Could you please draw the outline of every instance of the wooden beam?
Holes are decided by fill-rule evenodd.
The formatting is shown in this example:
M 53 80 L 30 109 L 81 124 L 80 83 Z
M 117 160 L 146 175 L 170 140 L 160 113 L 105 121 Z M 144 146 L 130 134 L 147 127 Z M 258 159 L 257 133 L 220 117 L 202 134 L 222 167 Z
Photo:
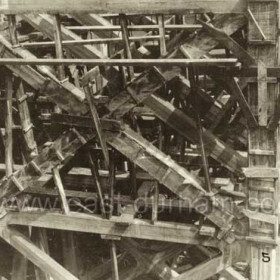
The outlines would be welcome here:
M 6 93 L 5 120 L 5 156 L 6 172 L 6 176 L 9 177 L 12 175 L 13 171 L 13 134 L 12 136 L 13 118 L 12 102 L 13 92 L 13 77 L 11 73 L 7 73 L 5 77 L 6 85 Z
M 149 67 L 156 66 L 163 66 L 167 67 L 174 66 L 180 66 L 185 67 L 189 65 L 194 64 L 198 66 L 235 66 L 237 60 L 233 58 L 219 59 L 42 59 L 38 58 L 32 59 L 33 58 L 28 59 L 4 58 L 0 58 L 0 65 L 37 65 L 35 66 L 44 65 L 54 66 L 57 65 L 78 65 L 111 66 L 124 66 L 128 67 L 133 66 Z
M 166 54 L 167 49 L 166 49 L 165 32 L 166 29 L 165 28 L 164 15 L 159 15 L 157 18 L 159 26 L 160 45 L 160 51 L 161 57 L 164 57 Z
M 54 32 L 55 42 L 56 58 L 62 59 L 64 58 L 62 42 L 61 27 L 61 23 L 60 16 L 59 14 L 55 14 L 54 17 Z M 65 73 L 64 66 L 62 65 L 60 66 L 58 66 L 58 77 L 60 81 L 64 80 L 65 78 Z
M 204 22 L 200 21 L 200 22 L 207 31 L 210 34 L 224 46 L 229 50 L 232 51 L 235 56 L 242 62 L 247 66 L 257 65 L 257 63 L 253 57 L 242 47 L 224 31 L 220 29 L 215 27 L 211 24 Z
M 267 126 L 268 122 L 268 89 L 267 70 L 265 64 L 261 61 L 259 61 L 258 66 L 258 115 L 259 125 L 262 126 Z
M 16 16 L 14 15 L 9 15 L 7 16 L 8 20 L 9 28 L 9 33 L 11 41 L 11 42 L 15 47 L 18 43 L 18 39 L 16 27 Z
M 71 212 L 70 211 L 69 207 L 65 193 L 65 191 L 63 185 L 58 168 L 56 167 L 54 167 L 53 170 L 53 177 L 55 185 L 59 192 L 62 203 L 64 213 L 67 215 Z
M 145 273 L 151 273 L 158 276 L 160 280 L 161 279 L 166 280 L 170 280 L 178 277 L 178 273 L 169 267 L 166 263 L 162 263 L 158 261 L 158 259 L 153 260 L 150 256 L 145 255 L 141 252 L 138 250 L 136 241 L 135 241 L 131 239 L 124 239 L 126 240 L 121 240 L 121 244 L 137 261 L 142 268 Z M 177 249 L 179 252 L 178 248 Z
M 201 198 L 212 207 L 212 211 L 206 211 L 202 214 L 204 215 L 220 228 L 226 229 L 231 227 L 232 213 L 227 211 L 216 201 L 218 203 L 215 207 L 209 197 L 205 196 L 206 192 L 202 187 L 199 180 L 185 169 L 179 166 L 177 163 L 160 151 L 150 143 L 135 132 L 127 127 L 125 127 L 120 134 L 106 133 L 108 143 L 131 160 L 137 165 L 146 171 L 162 184 L 163 184 L 173 192 L 183 199 L 189 199 L 194 202 Z M 197 209 L 199 212 L 201 209 Z
M 216 257 L 196 266 L 193 268 L 184 273 L 183 273 L 176 278 L 178 280 L 186 280 L 184 279 L 193 280 L 197 280 L 197 279 L 201 280 L 205 280 L 213 276 L 226 268 L 224 257 L 223 255 Z
M 279 177 L 279 170 L 278 168 L 274 168 L 256 167 L 253 167 L 249 168 L 245 168 L 243 169 L 244 175 L 248 178 L 260 178 L 258 179 L 264 178 L 262 179 L 269 178 L 278 179 Z
M 84 89 L 88 103 L 89 105 L 92 118 L 99 140 L 102 150 L 106 167 L 108 170 L 109 166 L 109 154 L 106 142 L 104 139 L 103 132 L 100 119 L 98 113 L 97 109 L 93 101 L 93 95 L 91 89 L 90 91 L 91 84 L 90 84 L 86 86 L 85 85 Z
M 19 232 L 13 229 L 6 227 L 1 224 L 0 234 L 2 239 L 3 239 L 23 255 L 41 269 L 41 270 L 50 275 L 55 279 L 68 280 L 79 280 L 70 273 L 48 255 L 36 246 L 25 236 Z
M 181 135 L 185 137 L 191 141 L 196 143 L 198 142 L 197 131 L 197 126 L 193 119 L 190 118 L 186 115 L 180 110 L 175 108 L 172 104 L 163 100 L 155 96 L 151 96 L 144 101 L 145 105 L 152 109 L 157 117 L 174 129 Z M 239 154 L 226 144 L 216 137 L 211 133 L 204 129 L 203 137 L 205 142 L 207 143 L 206 150 L 213 158 L 220 162 L 230 170 L 234 172 L 241 172 L 241 168 L 247 166 L 247 159 Z
M 30 15 L 23 15 L 24 20 L 30 24 L 36 29 L 43 33 L 46 36 L 52 40 L 54 40 L 54 35 L 52 31 L 54 27 L 54 23 L 51 16 L 47 15 L 34 15 L 28 14 Z M 79 45 L 71 46 L 69 45 L 64 47 L 75 57 L 80 58 L 89 58 L 87 59 L 96 58 L 104 59 L 108 57 L 106 56 L 94 46 L 90 45 Z M 108 88 L 113 90 L 115 87 L 116 94 L 120 90 L 122 85 L 120 79 L 120 75 L 116 69 L 112 67 L 104 67 L 102 73 L 103 77 L 107 79 L 108 83 Z M 63 26 L 61 26 L 61 36 L 62 40 L 81 40 L 81 37 L 72 32 L 73 31 L 68 30 Z
M 98 34 L 99 31 L 103 31 L 103 32 L 107 31 L 108 34 L 112 32 L 109 31 L 121 31 L 121 27 L 117 25 L 113 25 L 109 24 L 109 26 L 106 22 L 106 26 L 92 25 L 91 27 L 90 25 L 86 26 L 66 26 L 67 29 L 77 32 L 80 31 L 93 31 L 93 32 Z M 169 31 L 183 30 L 194 31 L 198 30 L 202 28 L 202 24 L 166 24 L 165 27 L 166 30 Z M 129 31 L 158 31 L 159 29 L 160 28 L 156 25 L 132 25 L 127 27 Z M 76 20 L 77 19 L 77 15 L 75 14 L 74 16 Z M 84 22 L 81 18 L 80 22 Z M 82 13 L 80 16 L 83 17 Z
M 45 229 L 32 228 L 31 239 L 38 248 L 47 254 L 50 255 L 49 251 L 48 238 L 47 234 L 47 230 Z M 54 280 L 51 277 L 36 266 L 34 266 L 36 280 Z
M 111 243 L 111 252 L 112 268 L 112 274 L 113 280 L 119 280 L 120 278 L 119 279 L 118 263 L 116 249 L 116 244 L 114 240 L 112 240 Z
M 228 267 L 228 268 L 224 270 L 219 274 L 224 277 L 228 280 L 244 280 L 248 279 L 243 276 L 233 268 L 232 267 Z
M 33 13 L 37 12 L 42 13 L 75 13 L 79 12 L 90 13 L 136 13 L 140 14 L 165 13 L 169 14 L 174 13 L 184 14 L 192 11 L 203 12 L 226 13 L 243 13 L 246 8 L 244 1 L 240 0 L 210 0 L 203 1 L 187 0 L 176 1 L 174 0 L 152 0 L 148 2 L 143 2 L 139 0 L 135 0 L 128 2 L 125 0 L 120 0 L 116 2 L 115 0 L 106 0 L 101 2 L 97 0 L 82 0 L 78 3 L 70 2 L 66 0 L 56 0 L 52 2 L 48 1 L 43 3 L 39 3 L 34 0 L 9 0 L 1 3 L 0 8 L 0 13 Z
M 96 38 L 98 39 L 90 39 L 70 40 L 65 40 L 61 42 L 62 46 L 67 46 L 84 45 L 101 44 L 120 43 L 124 41 L 120 38 L 100 38 L 102 39 Z M 45 48 L 54 47 L 56 42 L 52 41 L 48 41 L 46 42 L 26 42 L 19 44 L 23 47 L 28 48 L 36 48 L 40 47 Z M 160 37 L 157 35 L 152 35 L 148 36 L 137 36 L 129 37 L 130 42 L 147 41 L 159 41 Z M 169 39 L 169 38 L 168 34 L 167 36 L 166 34 L 165 39 Z
M 62 125 L 66 127 L 88 128 L 93 129 L 95 128 L 95 124 L 93 122 L 91 117 L 85 116 L 78 116 L 62 114 L 57 114 L 55 113 L 51 115 L 51 121 L 53 124 L 57 124 Z M 114 131 L 119 131 L 121 128 L 120 122 L 115 120 L 107 119 L 100 119 L 102 130 L 107 131 L 105 130 Z
M 124 55 L 126 59 L 132 59 L 132 55 L 130 47 L 130 42 L 128 28 L 127 30 L 128 24 L 128 20 L 125 14 L 120 14 L 119 19 L 121 28 L 122 36 L 124 47 Z M 134 77 L 134 68 L 131 66 L 129 66 L 128 69 L 128 76 L 130 82 Z
M 37 145 L 36 141 L 35 141 L 33 129 L 33 124 L 31 123 L 31 119 L 28 105 L 27 100 L 26 101 L 27 96 L 25 92 L 23 83 L 21 79 L 17 78 L 18 88 L 17 86 L 16 96 L 18 107 L 20 118 L 21 125 L 25 142 L 25 144 L 29 157 L 30 160 L 35 156 L 38 154 Z
M 74 130 L 64 134 L 50 145 L 49 147 L 44 148 L 40 154 L 29 163 L 21 169 L 17 171 L 9 178 L 3 178 L 0 183 L 1 185 L 0 200 L 7 199 L 21 191 L 29 187 L 34 186 L 38 186 L 38 179 L 42 177 L 46 172 L 50 172 L 54 166 L 59 165 L 63 162 L 65 162 L 73 157 L 76 151 L 85 144 L 78 136 L 74 131 Z
M 104 200 L 103 196 L 102 185 L 101 185 L 99 176 L 98 169 L 95 163 L 90 151 L 88 153 L 89 163 L 92 175 L 95 185 L 97 189 L 97 192 L 100 200 L 100 204 L 101 212 L 104 219 L 106 217 L 106 213 Z
M 63 264 L 66 269 L 74 275 L 77 276 L 79 275 L 78 262 L 77 257 L 77 253 L 75 241 L 75 234 L 72 232 L 61 231 L 62 250 L 63 258 Z
M 82 232 L 133 238 L 142 239 L 155 240 L 167 242 L 187 244 L 202 245 L 213 247 L 218 247 L 220 242 L 214 239 L 202 237 L 199 234 L 199 228 L 193 225 L 189 225 L 158 221 L 156 225 L 152 225 L 149 220 L 128 219 L 129 221 L 121 217 L 114 216 L 109 220 L 101 218 L 99 215 L 88 215 L 80 213 L 76 213 L 72 212 L 68 215 L 56 213 L 39 213 L 23 212 L 19 213 L 13 212 L 9 212 L 6 217 L 8 225 L 23 225 L 42 228 Z M 128 226 L 125 225 L 126 222 Z
M 254 116 L 248 103 L 238 83 L 233 76 L 225 75 L 217 78 L 226 82 L 226 86 L 229 90 L 232 95 L 234 95 L 234 96 L 238 103 L 241 109 L 243 114 L 245 117 L 250 128 L 254 128 L 258 127 L 258 123 Z
M 267 169 L 267 174 L 260 173 L 261 178 L 257 178 L 258 175 L 253 173 L 253 177 L 247 180 L 249 189 L 248 196 L 249 206 L 248 210 L 253 210 L 260 219 L 260 214 L 268 213 L 263 206 L 258 207 L 263 200 L 269 198 L 271 202 L 269 213 L 272 215 L 278 215 L 279 198 L 277 194 L 278 178 L 272 179 L 264 178 L 271 173 L 275 173 L 268 170 L 270 169 L 275 171 L 279 169 L 276 164 L 279 151 L 277 145 L 277 133 L 267 130 L 266 126 L 269 118 L 268 114 L 269 110 L 274 110 L 278 87 L 278 83 L 270 84 L 267 79 L 267 72 L 266 68 L 276 66 L 278 54 L 277 43 L 278 33 L 277 24 L 278 18 L 277 14 L 278 2 L 260 2 L 254 1 L 248 3 L 248 8 L 254 16 L 249 18 L 248 35 L 248 52 L 259 62 L 258 69 L 258 79 L 249 84 L 248 90 L 249 102 L 252 109 L 259 118 L 259 129 L 249 129 L 249 151 L 254 150 L 273 151 L 274 155 L 249 154 L 249 170 Z M 251 241 L 250 246 L 250 278 L 258 280 L 264 279 L 277 280 L 276 267 L 279 260 L 279 255 L 277 255 L 277 247 L 278 226 L 269 223 L 264 221 L 249 219 L 249 231 L 246 240 Z M 268 256 L 270 261 L 265 263 L 263 256 Z M 273 44 L 263 44 L 263 38 Z M 268 192 L 270 188 L 275 188 L 275 193 Z M 254 229 L 260 229 L 265 232 L 258 232 Z M 253 188 L 258 186 L 262 188 Z
M 27 275 L 28 261 L 23 255 L 16 251 L 15 250 L 13 257 L 13 262 L 12 271 L 11 280 L 26 280 Z
M 87 107 L 81 102 L 85 100 L 85 94 L 80 90 L 74 87 L 75 86 L 66 80 L 61 83 L 50 71 L 47 67 L 37 67 L 38 71 L 37 71 L 30 66 L 15 66 L 7 65 L 5 66 L 25 81 L 35 89 L 40 90 L 48 96 L 51 100 L 57 104 L 63 109 L 75 115 L 84 114 L 88 111 Z M 12 58 L 21 57 L 25 59 L 36 58 L 35 56 L 28 51 L 20 47 L 14 48 L 4 35 L 0 33 L 0 41 L 5 47 L 4 58 Z

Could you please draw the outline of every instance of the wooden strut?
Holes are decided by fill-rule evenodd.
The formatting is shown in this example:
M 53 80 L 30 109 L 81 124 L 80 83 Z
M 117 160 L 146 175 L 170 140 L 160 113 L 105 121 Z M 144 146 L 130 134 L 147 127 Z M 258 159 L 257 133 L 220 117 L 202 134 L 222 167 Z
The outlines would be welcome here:
M 100 183 L 98 171 L 96 164 L 89 150 L 88 154 L 90 167 L 93 179 L 94 179 L 95 185 L 96 186 L 100 201 L 100 205 L 102 217 L 105 218 L 106 218 L 106 212 L 104 200 L 101 183 Z
M 194 110 L 196 111 L 196 115 L 198 131 L 200 143 L 201 152 L 202 156 L 203 166 L 204 173 L 206 186 L 206 189 L 210 194 L 212 190 L 211 184 L 209 170 L 209 166 L 207 157 L 205 147 L 203 136 L 203 128 L 201 123 L 201 119 L 200 115 L 198 111 L 199 109 L 199 105 L 197 101 L 197 89 L 199 85 L 198 84 L 198 79 L 194 66 L 190 66 L 192 67 L 189 67 L 189 74 L 192 93 L 194 96 L 195 101 Z
M 121 0 L 116 3 L 114 0 L 105 0 L 101 3 L 97 0 L 82 0 L 78 3 L 72 3 L 72 5 L 65 5 L 65 0 L 56 0 L 55 4 L 49 1 L 43 3 L 39 3 L 34 0 L 8 0 L 10 1 L 1 3 L 0 12 L 9 14 L 14 13 L 32 13 L 36 12 L 41 13 L 86 13 L 100 14 L 115 13 L 152 14 L 156 13 L 175 14 L 187 14 L 195 11 L 200 13 L 202 12 L 231 13 L 244 13 L 246 10 L 246 2 L 237 0 L 226 0 L 222 2 L 218 0 L 212 1 L 207 0 L 198 2 L 194 0 L 185 0 L 178 2 L 174 0 L 167 1 L 163 0 L 152 0 L 148 2 L 143 2 L 139 0 L 133 0 L 128 4 L 126 0 Z
M 65 40 L 61 42 L 62 46 L 66 46 L 66 45 L 70 46 L 77 45 L 98 44 L 104 44 L 115 43 L 117 44 L 123 41 L 121 38 L 103 38 L 99 39 L 94 39 L 74 40 Z M 20 45 L 21 47 L 30 48 L 36 48 L 40 47 L 45 48 L 54 46 L 57 44 L 53 41 L 50 41 L 46 42 L 29 42 L 21 43 Z M 129 37 L 129 40 L 133 42 L 144 41 L 159 41 L 160 37 L 156 35 L 152 36 L 137 36 Z M 164 38 L 168 39 L 170 38 L 167 34 Z
M 106 142 L 103 135 L 101 123 L 99 117 L 98 112 L 94 103 L 92 99 L 93 99 L 92 90 L 92 85 L 90 84 L 86 86 L 85 85 L 84 89 L 88 103 L 89 105 L 92 118 L 93 121 L 95 126 L 102 150 L 105 161 L 106 168 L 108 169 L 109 167 L 109 154 Z
M 36 246 L 45 253 L 49 255 L 50 255 L 49 249 L 48 238 L 47 230 L 45 229 L 40 229 L 32 228 L 31 235 L 31 241 L 33 241 Z M 35 274 L 36 280 L 52 280 L 52 277 L 48 275 L 48 274 L 44 272 L 36 266 L 34 264 Z
M 121 27 L 119 26 L 107 26 L 109 25 L 104 26 L 100 26 L 96 25 L 97 26 L 67 26 L 66 28 L 72 31 L 121 31 Z M 202 28 L 201 24 L 168 24 L 164 26 L 167 31 L 183 30 L 194 31 L 198 30 Z M 159 27 L 155 25 L 131 25 L 127 27 L 128 31 L 158 31 Z M 129 40 L 132 40 L 131 36 Z
M 157 66 L 180 66 L 185 67 L 191 64 L 195 64 L 198 66 L 235 66 L 238 60 L 233 58 L 221 59 L 161 59 L 123 59 L 38 59 L 27 59 L 5 58 L 0 58 L 0 65 L 45 65 L 43 66 L 51 65 L 49 66 L 58 65 L 83 65 L 106 66 L 123 66 L 127 67 L 138 66 L 146 67 Z
M 9 177 L 12 175 L 13 171 L 13 137 L 12 133 L 13 121 L 12 100 L 13 92 L 13 80 L 12 74 L 8 73 L 5 77 L 6 83 L 6 108 L 5 129 L 5 156 L 6 172 L 6 176 Z

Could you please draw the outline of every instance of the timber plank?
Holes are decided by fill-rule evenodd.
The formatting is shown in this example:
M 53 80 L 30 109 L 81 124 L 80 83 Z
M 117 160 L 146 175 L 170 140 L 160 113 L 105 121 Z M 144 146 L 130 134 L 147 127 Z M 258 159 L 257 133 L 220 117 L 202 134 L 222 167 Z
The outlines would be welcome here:
M 187 225 L 178 223 L 162 222 L 158 221 L 155 226 L 148 220 L 129 219 L 127 228 L 123 226 L 123 218 L 114 216 L 109 220 L 104 219 L 98 215 L 86 215 L 86 214 L 70 212 L 69 216 L 57 213 L 36 213 L 25 212 L 17 213 L 9 212 L 6 217 L 8 225 L 27 225 L 35 227 L 55 229 L 59 230 L 76 231 L 80 232 L 100 234 L 141 239 L 155 240 L 176 243 L 202 245 L 213 247 L 219 247 L 219 241 L 199 236 L 199 228 L 193 225 Z
M 31 13 L 35 12 L 48 13 L 69 13 L 73 12 L 96 13 L 94 14 L 103 13 L 162 13 L 176 13 L 183 14 L 191 11 L 225 13 L 241 13 L 245 11 L 246 7 L 245 1 L 241 0 L 208 0 L 204 1 L 190 0 L 155 0 L 145 1 L 135 0 L 128 2 L 125 0 L 105 0 L 101 2 L 98 0 L 82 0 L 78 3 L 67 0 L 58 0 L 42 2 L 39 2 L 35 0 L 8 0 L 0 3 L 0 13 Z

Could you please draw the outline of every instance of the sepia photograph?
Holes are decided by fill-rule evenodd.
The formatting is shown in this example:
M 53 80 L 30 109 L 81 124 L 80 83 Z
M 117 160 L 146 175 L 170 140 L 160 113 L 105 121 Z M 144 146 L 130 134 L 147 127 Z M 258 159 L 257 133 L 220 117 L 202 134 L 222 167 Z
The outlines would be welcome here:
M 280 280 L 280 242 L 279 238 L 280 192 L 280 0 L 0 0 L 0 280 Z

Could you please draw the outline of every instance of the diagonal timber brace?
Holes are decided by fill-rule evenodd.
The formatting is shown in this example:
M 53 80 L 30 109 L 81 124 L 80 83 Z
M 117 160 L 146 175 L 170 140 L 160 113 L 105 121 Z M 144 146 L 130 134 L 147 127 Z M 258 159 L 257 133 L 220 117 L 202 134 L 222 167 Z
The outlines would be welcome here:
M 49 68 L 43 66 L 37 68 L 37 71 L 33 68 L 29 66 L 18 66 L 6 65 L 10 70 L 21 78 L 36 90 L 40 90 L 50 98 L 54 103 L 58 104 L 63 109 L 75 115 L 83 114 L 88 111 L 87 107 L 81 102 L 85 100 L 85 94 L 68 81 L 67 80 L 60 82 L 51 72 Z M 3 55 L 4 58 L 14 58 L 21 57 L 26 59 L 31 58 L 37 58 L 28 51 L 20 47 L 13 48 L 11 44 L 3 34 L 0 34 L 0 43 L 5 47 L 5 51 Z
M 28 259 L 43 271 L 51 276 L 55 279 L 68 280 L 79 280 L 59 264 L 46 253 L 40 249 L 35 245 L 24 235 L 16 230 L 3 225 L 3 220 L 0 229 L 0 237 L 8 243 L 24 256 Z
M 226 231 L 231 229 L 234 216 L 228 211 L 213 197 L 208 196 L 204 189 L 202 188 L 200 180 L 180 166 L 174 161 L 132 130 L 127 127 L 124 127 L 120 134 L 111 133 L 107 133 L 107 142 L 137 165 L 149 173 L 154 178 L 164 185 L 181 198 L 191 200 L 195 205 L 203 201 L 206 205 L 207 211 L 201 213 L 204 215 L 219 227 Z M 202 211 L 198 206 L 196 211 Z

